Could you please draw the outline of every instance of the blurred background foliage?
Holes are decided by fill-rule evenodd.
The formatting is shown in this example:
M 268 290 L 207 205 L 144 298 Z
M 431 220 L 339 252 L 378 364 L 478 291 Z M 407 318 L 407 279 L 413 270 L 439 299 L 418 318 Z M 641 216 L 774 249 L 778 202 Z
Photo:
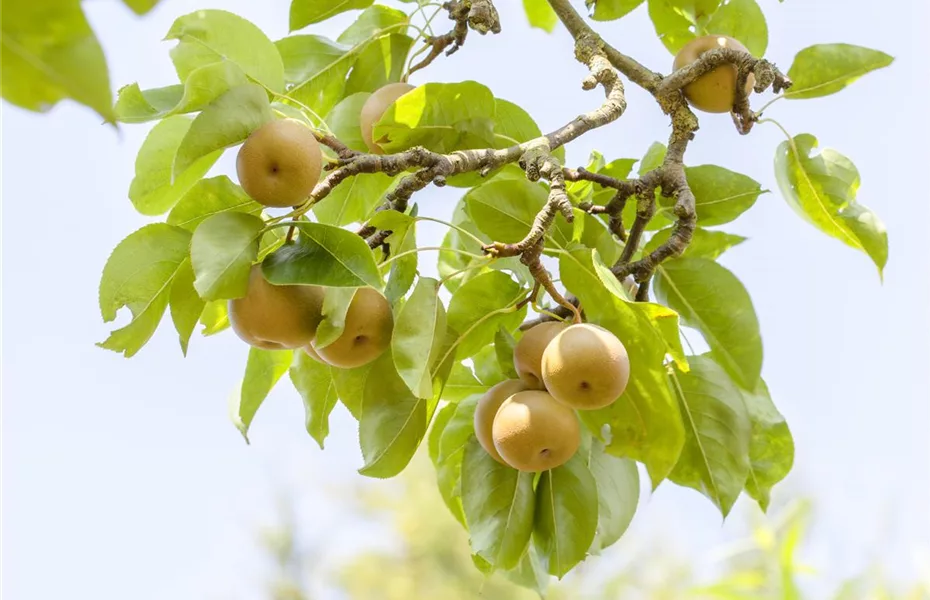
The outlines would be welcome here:
M 421 451 L 402 474 L 388 482 L 361 482 L 356 486 L 332 492 L 342 502 L 351 505 L 359 518 L 380 521 L 393 533 L 393 547 L 369 549 L 339 560 L 333 568 L 324 558 L 325 540 L 297 526 L 294 516 L 294 498 L 283 502 L 277 523 L 262 530 L 258 539 L 269 557 L 269 577 L 266 583 L 268 600 L 317 600 L 336 597 L 351 600 L 532 600 L 540 596 L 497 574 L 486 577 L 472 565 L 467 536 L 442 503 L 428 459 Z M 890 581 L 883 573 L 880 551 L 871 567 L 837 586 L 827 598 L 818 598 L 805 591 L 806 583 L 830 574 L 804 562 L 804 545 L 816 520 L 816 508 L 810 500 L 800 499 L 787 504 L 774 502 L 766 516 L 753 504 L 746 503 L 729 518 L 745 520 L 745 536 L 724 546 L 711 549 L 716 567 L 708 572 L 699 572 L 665 540 L 646 538 L 631 531 L 597 561 L 589 561 L 561 581 L 551 580 L 545 596 L 546 600 L 930 600 L 930 564 L 924 564 L 919 582 Z

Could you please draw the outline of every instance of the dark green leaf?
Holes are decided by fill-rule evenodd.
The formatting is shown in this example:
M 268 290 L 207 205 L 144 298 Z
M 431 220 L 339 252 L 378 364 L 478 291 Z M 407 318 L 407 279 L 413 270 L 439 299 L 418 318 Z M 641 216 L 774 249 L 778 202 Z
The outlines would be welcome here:
M 457 150 L 493 146 L 494 134 L 495 99 L 490 89 L 471 80 L 459 83 L 428 83 L 408 92 L 389 107 L 373 130 L 373 138 L 385 152 L 390 153 L 405 150 L 414 146 L 423 146 L 436 152 L 447 153 Z
M 324 299 L 322 309 L 322 320 L 317 329 L 316 335 L 313 341 L 315 350 L 324 348 L 337 340 L 342 334 L 345 328 L 345 321 L 348 310 L 358 288 L 340 287 L 326 287 L 324 293 Z
M 162 223 L 156 223 L 145 226 L 131 234 L 117 245 L 107 262 L 101 278 L 99 293 L 99 302 L 104 322 L 114 321 L 120 308 L 128 307 L 132 313 L 132 321 L 127 325 L 111 333 L 107 340 L 97 346 L 123 353 L 127 358 L 133 356 L 151 337 L 158 325 L 168 304 L 172 285 L 176 277 L 184 270 L 191 238 L 190 233 L 185 230 Z
M 179 336 L 179 341 L 184 355 L 186 356 L 188 348 L 189 340 L 204 310 L 205 302 L 197 293 L 194 287 L 194 274 L 189 260 L 184 260 L 174 278 L 169 296 L 169 305 L 171 317 Z
M 764 512 L 768 509 L 771 488 L 785 477 L 791 470 L 794 460 L 794 443 L 792 435 L 784 418 L 779 412 L 772 401 L 767 387 L 764 381 L 760 381 L 759 387 L 753 392 L 741 391 L 742 396 L 751 425 L 751 439 L 749 447 L 749 475 L 745 485 L 747 493 L 758 502 Z
M 676 53 L 686 44 L 697 36 L 709 33 L 703 25 L 717 10 L 721 0 L 648 0 L 648 10 L 656 32 L 662 42 L 671 53 Z
M 299 284 L 338 287 L 372 287 L 381 289 L 381 277 L 371 251 L 361 237 L 340 228 L 317 223 L 301 222 L 296 224 L 300 234 L 298 242 L 286 244 L 263 261 L 263 272 L 270 283 L 277 285 Z
M 470 396 L 455 404 L 450 404 L 440 412 L 440 416 L 444 413 L 450 412 L 449 419 L 440 436 L 438 444 L 438 452 L 435 464 L 438 488 L 445 503 L 455 518 L 464 526 L 466 525 L 465 515 L 463 511 L 462 482 L 462 469 L 464 450 L 469 440 L 474 438 L 474 414 L 478 398 L 477 396 Z
M 291 31 L 301 29 L 311 24 L 320 22 L 346 11 L 365 8 L 373 4 L 374 0 L 292 0 L 290 8 L 289 27 Z
M 608 452 L 617 456 L 633 458 L 645 464 L 655 487 L 665 478 L 675 464 L 684 441 L 684 431 L 676 400 L 668 383 L 665 356 L 671 352 L 667 331 L 674 328 L 674 336 L 678 336 L 677 315 L 665 307 L 649 303 L 624 301 L 618 282 L 614 279 L 615 291 L 611 291 L 598 274 L 595 263 L 600 262 L 593 250 L 578 250 L 561 256 L 560 272 L 566 288 L 580 299 L 590 321 L 609 330 L 623 342 L 629 355 L 633 375 L 624 394 L 610 406 L 594 411 L 584 411 L 579 415 L 594 433 L 600 435 L 605 424 L 610 427 Z
M 809 134 L 801 134 L 779 145 L 776 154 L 775 165 L 776 175 L 782 194 L 792 208 L 803 218 L 825 233 L 868 255 L 876 265 L 881 277 L 888 258 L 888 238 L 885 226 L 875 213 L 855 201 L 860 182 L 858 170 L 848 158 L 833 149 L 824 149 L 815 155 L 811 155 L 818 144 L 817 139 Z
M 654 288 L 657 299 L 678 312 L 684 324 L 700 331 L 706 340 L 716 361 L 745 389 L 754 389 L 759 381 L 763 358 L 763 351 L 758 322 L 750 296 L 742 284 L 730 271 L 713 261 L 701 258 L 682 258 L 663 263 L 657 270 L 654 281 Z
M 596 482 L 582 455 L 577 454 L 564 465 L 541 473 L 537 489 L 537 498 L 534 531 L 534 543 L 539 552 L 542 562 L 548 566 L 548 572 L 560 579 L 584 559 L 594 539 L 598 523 L 598 494 Z
M 746 482 L 749 471 L 749 455 L 751 426 L 739 389 L 719 365 L 706 355 L 689 357 L 690 372 L 682 373 L 676 370 L 670 376 L 677 393 L 685 425 L 686 441 L 678 462 L 669 477 L 675 483 L 696 489 L 708 497 L 726 517 Z
M 513 330 L 521 323 L 526 312 L 525 306 L 517 310 L 505 311 L 509 307 L 514 307 L 518 301 L 525 293 L 522 287 L 501 271 L 490 271 L 473 278 L 459 288 L 450 300 L 448 314 L 448 324 L 458 335 L 457 355 L 461 358 L 470 357 L 491 341 L 499 327 L 503 326 L 506 330 Z
M 286 82 L 298 85 L 289 90 L 288 96 L 301 104 L 309 107 L 319 115 L 324 115 L 334 107 L 343 96 L 347 76 L 352 65 L 354 56 L 346 56 L 350 48 L 333 42 L 325 37 L 314 35 L 296 35 L 279 40 L 275 44 L 283 60 Z
M 805 99 L 826 96 L 840 91 L 867 73 L 890 65 L 894 58 L 880 51 L 848 44 L 818 44 L 804 49 L 797 53 L 788 74 L 794 84 L 785 93 L 785 97 L 792 99 Z
M 376 172 L 375 174 L 362 174 L 350 177 L 343 181 L 328 195 L 320 202 L 313 207 L 314 213 L 321 223 L 338 226 L 365 221 L 383 201 L 384 196 L 396 179 Z
M 233 13 L 220 10 L 197 10 L 176 20 L 166 36 L 166 40 L 178 39 L 180 43 L 171 50 L 171 56 L 181 81 L 185 81 L 194 70 L 205 65 L 229 60 L 238 65 L 249 77 L 276 92 L 284 92 L 284 69 L 281 57 L 274 45 L 257 26 Z
M 267 396 L 282 376 L 288 371 L 293 359 L 293 350 L 271 351 L 252 347 L 250 350 L 244 378 L 240 387 L 231 399 L 230 404 L 230 413 L 234 424 L 249 444 L 248 430 L 257 411 Z
M 693 258 L 704 258 L 714 260 L 727 250 L 745 241 L 745 237 L 719 231 L 704 229 L 699 227 L 694 230 L 691 242 L 681 256 Z M 670 239 L 673 228 L 667 228 L 659 231 L 651 237 L 644 247 L 643 252 L 648 254 Z
M 3 98 L 14 105 L 34 111 L 45 112 L 64 98 L 70 98 L 93 109 L 109 123 L 115 120 L 106 60 L 99 43 L 85 17 L 80 3 L 73 0 L 45 0 L 41 2 L 3 2 L 3 16 L 0 28 L 2 43 L 0 86 Z
M 546 0 L 523 0 L 523 6 L 528 20 L 531 27 L 535 27 L 551 33 L 558 22 L 558 18 L 554 11 Z
M 234 212 L 222 212 L 205 219 L 194 232 L 191 242 L 191 260 L 195 276 L 194 286 L 201 297 L 207 300 L 242 298 L 247 292 L 251 265 L 258 255 L 259 241 L 264 222 L 261 218 L 246 213 Z
M 462 462 L 461 498 L 473 552 L 490 563 L 497 569 L 511 569 L 517 566 L 528 546 L 534 526 L 534 505 L 533 474 L 521 472 L 501 464 L 491 457 L 480 445 L 472 434 L 465 444 Z
M 329 435 L 329 416 L 338 400 L 333 374 L 334 368 L 318 361 L 309 356 L 306 352 L 298 351 L 294 362 L 289 371 L 290 379 L 302 398 L 305 410 L 305 422 L 307 431 L 323 450 L 325 438 Z
M 410 297 L 400 310 L 396 320 L 391 345 L 394 363 L 398 373 L 409 389 L 419 398 L 432 398 L 433 392 L 432 379 L 430 369 L 433 359 L 438 359 L 436 346 L 444 339 L 446 328 L 446 317 L 445 310 L 438 296 L 439 282 L 434 279 L 421 277 Z
M 374 363 L 366 381 L 359 427 L 359 439 L 365 465 L 358 471 L 362 475 L 379 478 L 393 477 L 404 469 L 416 451 L 427 430 L 427 400 L 416 398 L 396 372 L 391 352 L 387 351 Z
M 708 22 L 706 28 L 708 32 L 717 35 L 726 35 L 736 39 L 744 44 L 749 52 L 756 57 L 763 57 L 767 48 L 768 40 L 768 31 L 766 21 L 763 12 L 755 0 L 727 0 L 716 12 Z
M 405 68 L 410 49 L 413 44 L 413 39 L 404 33 L 389 33 L 380 36 L 369 43 L 365 44 L 357 54 L 355 65 L 346 84 L 346 95 L 362 92 L 372 92 L 389 83 L 399 81 Z
M 620 458 L 607 454 L 603 443 L 598 440 L 593 440 L 588 458 L 588 467 L 596 482 L 598 503 L 597 518 L 597 531 L 589 552 L 596 554 L 612 545 L 622 537 L 634 517 L 639 500 L 640 491 L 639 474 L 635 462 L 629 459 Z
M 400 10 L 380 4 L 376 4 L 365 9 L 351 25 L 337 37 L 337 41 L 342 44 L 354 45 L 362 43 L 384 28 L 400 24 L 409 21 L 408 16 Z M 403 32 L 398 28 L 393 31 Z
M 644 0 L 586 0 L 586 5 L 589 9 L 590 14 L 592 19 L 599 21 L 609 21 L 619 19 L 632 11 L 644 2 Z
M 199 158 L 179 176 L 173 176 L 173 167 L 178 148 L 190 129 L 193 121 L 187 117 L 181 116 L 168 117 L 151 129 L 139 151 L 135 163 L 135 175 L 129 188 L 129 197 L 137 211 L 144 215 L 153 216 L 162 214 L 176 204 L 197 181 L 201 179 L 218 159 L 223 152 L 216 151 Z
M 200 180 L 184 194 L 168 215 L 167 223 L 178 226 L 193 232 L 207 217 L 226 212 L 238 212 L 260 217 L 263 207 L 248 196 L 241 187 L 234 183 L 225 175 L 215 177 Z
M 219 97 L 202 111 L 194 120 L 177 150 L 173 170 L 176 178 L 202 157 L 244 141 L 252 131 L 274 118 L 269 104 L 267 95 L 263 88 L 254 84 L 247 84 L 230 90 Z
M 119 89 L 115 110 L 118 120 L 128 123 L 138 123 L 161 119 L 171 115 L 195 112 L 201 110 L 231 88 L 249 83 L 246 75 L 238 65 L 229 61 L 223 61 L 202 66 L 192 71 L 183 85 L 177 85 L 147 90 L 141 90 L 136 82 Z

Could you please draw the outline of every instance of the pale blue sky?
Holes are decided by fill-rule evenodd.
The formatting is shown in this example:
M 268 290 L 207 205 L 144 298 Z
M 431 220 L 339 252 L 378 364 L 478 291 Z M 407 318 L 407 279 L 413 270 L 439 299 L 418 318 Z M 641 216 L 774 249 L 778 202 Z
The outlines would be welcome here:
M 254 543 L 255 526 L 272 521 L 277 489 L 297 490 L 303 529 L 345 552 L 362 543 L 386 544 L 385 531 L 352 520 L 324 491 L 360 479 L 353 471 L 361 464 L 352 421 L 339 409 L 325 453 L 305 434 L 300 399 L 286 382 L 271 395 L 254 422 L 248 447 L 227 418 L 227 395 L 239 379 L 248 349 L 229 333 L 207 340 L 196 335 L 184 360 L 167 320 L 149 345 L 131 360 L 93 346 L 108 334 L 97 309 L 98 276 L 113 246 L 145 222 L 126 199 L 135 155 L 148 127 L 107 128 L 88 110 L 65 102 L 48 115 L 35 115 L 3 104 L 2 223 L 3 343 L 3 592 L 18 600 L 57 598 L 132 599 L 258 598 L 265 565 Z M 687 157 L 688 164 L 716 163 L 751 176 L 773 191 L 727 230 L 752 238 L 721 260 L 747 284 L 760 319 L 765 347 L 764 377 L 796 436 L 796 469 L 774 496 L 780 501 L 801 490 L 815 495 L 818 517 L 807 557 L 835 581 L 878 557 L 900 576 L 913 576 L 912 550 L 930 540 L 930 371 L 927 183 L 926 30 L 930 10 L 923 0 L 868 2 L 856 0 L 761 1 L 771 28 L 768 57 L 787 70 L 796 51 L 813 43 L 841 41 L 875 47 L 896 56 L 894 65 L 827 99 L 777 103 L 768 112 L 794 133 L 809 132 L 854 160 L 863 176 L 859 200 L 882 216 L 890 233 L 890 259 L 882 286 L 868 258 L 819 233 L 796 216 L 779 196 L 772 171 L 773 154 L 783 135 L 773 126 L 760 126 L 749 136 L 739 137 L 727 116 L 703 116 L 701 130 Z M 464 49 L 414 77 L 413 83 L 475 79 L 530 111 L 544 131 L 555 128 L 602 99 L 579 88 L 584 69 L 572 60 L 570 36 L 530 30 L 516 0 L 500 0 L 504 31 L 500 36 L 470 36 Z M 114 87 L 137 80 L 146 88 L 175 82 L 163 37 L 175 17 L 203 7 L 230 9 L 260 25 L 273 40 L 287 35 L 287 2 L 165 0 L 145 18 L 136 18 L 117 1 L 84 3 L 106 51 Z M 661 536 L 698 558 L 740 530 L 738 519 L 721 527 L 717 509 L 697 493 L 665 484 L 640 507 L 632 536 Z M 582 138 L 569 149 L 569 164 L 581 164 L 594 147 L 610 158 L 641 156 L 651 142 L 666 138 L 667 122 L 647 95 L 628 85 L 629 111 L 620 122 Z M 657 70 L 668 71 L 672 58 L 656 39 L 643 7 L 627 19 L 598 26 L 608 39 Z M 417 196 L 423 213 L 449 216 L 459 191 L 431 189 Z M 235 175 L 230 151 L 213 172 Z M 335 37 L 348 17 L 314 30 Z M 421 243 L 438 242 L 439 228 L 422 228 Z

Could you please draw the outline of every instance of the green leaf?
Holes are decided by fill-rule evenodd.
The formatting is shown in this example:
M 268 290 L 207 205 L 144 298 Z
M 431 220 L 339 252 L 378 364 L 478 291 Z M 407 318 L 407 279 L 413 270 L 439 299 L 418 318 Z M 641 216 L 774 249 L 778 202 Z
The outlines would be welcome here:
M 461 358 L 470 357 L 493 340 L 498 328 L 503 326 L 506 330 L 514 330 L 522 321 L 526 312 L 525 307 L 505 313 L 506 307 L 513 307 L 525 292 L 521 286 L 504 273 L 497 271 L 490 271 L 473 278 L 459 288 L 451 298 L 448 311 L 448 325 L 460 336 L 456 354 Z
M 368 43 L 358 52 L 354 67 L 346 83 L 346 95 L 362 92 L 373 92 L 388 83 L 399 81 L 403 73 L 409 53 L 414 41 L 411 37 L 402 33 L 389 33 L 380 36 Z
M 547 596 L 547 592 L 551 578 L 542 562 L 536 549 L 531 544 L 526 553 L 521 560 L 520 564 L 514 569 L 503 573 L 509 580 L 520 586 L 533 590 L 544 600 Z
M 390 247 L 393 257 L 406 252 L 412 253 L 393 259 L 390 267 L 388 283 L 385 288 L 385 297 L 393 304 L 405 295 L 412 285 L 417 274 L 418 262 L 418 253 L 412 251 L 416 249 L 416 226 L 408 226 L 399 231 L 394 231 L 386 240 Z
M 290 379 L 302 398 L 305 410 L 305 422 L 307 431 L 323 450 L 325 438 L 329 435 L 329 416 L 338 401 L 335 382 L 333 378 L 334 368 L 310 357 L 306 352 L 298 351 L 294 362 L 289 371 Z
M 881 277 L 888 258 L 888 238 L 885 226 L 873 212 L 855 201 L 860 182 L 858 170 L 848 158 L 833 149 L 824 149 L 815 155 L 811 154 L 818 145 L 817 139 L 809 134 L 801 134 L 780 144 L 776 152 L 775 167 L 777 180 L 783 196 L 792 208 L 803 218 L 825 233 L 868 255 L 878 268 Z
M 373 362 L 353 369 L 333 369 L 333 376 L 339 398 L 355 419 L 360 420 L 365 389 L 369 376 L 372 372 Z
M 235 184 L 225 175 L 200 180 L 187 191 L 170 212 L 166 220 L 167 223 L 178 226 L 193 232 L 207 218 L 214 215 L 227 212 L 233 212 L 249 214 L 257 217 L 261 215 L 263 207 L 248 196 L 239 185 Z
M 597 531 L 589 551 L 596 554 L 612 545 L 622 537 L 634 517 L 639 500 L 640 490 L 639 474 L 635 462 L 629 459 L 619 458 L 608 454 L 602 442 L 596 440 L 592 443 L 587 465 L 597 485 Z
M 248 430 L 257 411 L 277 382 L 288 371 L 293 359 L 293 351 L 289 350 L 273 351 L 265 350 L 254 347 L 250 349 L 244 377 L 240 387 L 233 395 L 230 400 L 230 415 L 233 422 L 245 439 L 249 444 Z
M 840 91 L 867 73 L 889 66 L 894 60 L 892 56 L 880 51 L 849 44 L 818 44 L 806 48 L 797 53 L 787 75 L 794 84 L 783 94 L 790 99 L 806 99 L 826 96 Z
M 437 458 L 435 462 L 437 485 L 444 502 L 455 518 L 465 527 L 466 521 L 463 507 L 462 486 L 462 470 L 464 451 L 469 440 L 474 438 L 474 414 L 478 399 L 477 395 L 463 399 L 459 404 L 450 404 L 443 409 L 437 419 L 442 417 L 444 412 L 448 414 L 448 421 L 439 438 Z
M 653 142 L 647 150 L 640 162 L 638 173 L 640 177 L 653 170 L 661 166 L 664 161 L 667 151 L 666 146 L 660 142 Z
M 548 565 L 548 572 L 560 579 L 584 559 L 594 539 L 598 523 L 598 494 L 596 482 L 584 459 L 580 454 L 576 454 L 566 464 L 542 473 L 537 488 L 537 499 L 534 530 L 534 543 L 544 564 Z
M 176 178 L 202 157 L 244 141 L 252 131 L 274 118 L 266 93 L 262 87 L 254 84 L 248 84 L 233 88 L 219 97 L 204 109 L 194 120 L 177 150 L 173 170 Z
M 701 332 L 710 347 L 712 356 L 743 389 L 754 389 L 759 381 L 763 359 L 763 351 L 758 322 L 750 296 L 742 284 L 729 270 L 713 261 L 702 258 L 681 258 L 663 263 L 657 270 L 654 280 L 654 289 L 657 299 L 679 313 L 684 324 Z
M 200 317 L 200 322 L 203 326 L 201 333 L 205 336 L 209 336 L 214 335 L 228 328 L 229 324 L 227 306 L 229 301 L 223 300 L 206 302 L 203 312 Z
M 767 48 L 768 40 L 768 31 L 764 13 L 755 0 L 727 0 L 714 14 L 708 22 L 706 26 L 707 31 L 713 34 L 730 36 L 743 43 L 751 54 L 756 57 L 763 57 Z
M 437 262 L 437 271 L 441 277 L 446 278 L 474 264 L 475 259 L 452 251 L 440 251 Z M 480 244 L 470 236 L 465 235 L 456 229 L 450 228 L 443 238 L 441 247 L 477 254 L 482 252 Z M 456 204 L 451 220 L 452 224 L 470 233 L 485 243 L 492 241 L 480 232 L 465 209 L 465 197 Z M 444 287 L 452 293 L 471 276 L 479 274 L 486 269 L 475 269 L 465 271 L 460 274 L 445 281 Z
M 690 370 L 686 374 L 676 371 L 669 374 L 677 393 L 685 425 L 686 441 L 678 462 L 669 478 L 677 484 L 693 488 L 710 498 L 726 517 L 743 487 L 749 473 L 749 456 L 751 425 L 739 389 L 721 367 L 709 357 L 705 355 L 689 357 Z
M 358 471 L 362 475 L 379 478 L 393 477 L 404 469 L 415 453 L 427 430 L 427 400 L 415 398 L 396 371 L 391 353 L 387 351 L 375 362 L 367 378 L 359 427 L 359 439 L 365 465 Z
M 93 109 L 108 122 L 115 122 L 106 59 L 99 43 L 85 17 L 80 3 L 75 0 L 45 0 L 41 2 L 4 2 L 2 7 L 3 17 L 0 27 L 0 61 L 3 65 L 0 83 L 3 98 L 14 105 L 37 112 L 45 112 L 65 98 L 70 98 Z
M 491 239 L 505 243 L 519 242 L 529 233 L 536 215 L 549 198 L 545 188 L 524 178 L 498 177 L 469 191 L 465 197 L 466 209 L 474 224 Z M 550 246 L 561 248 L 567 247 L 572 240 L 572 227 L 560 216 L 556 216 L 555 222 L 547 237 Z
M 595 264 L 601 262 L 595 251 L 584 249 L 561 255 L 559 266 L 562 280 L 569 291 L 579 298 L 590 321 L 609 330 L 623 342 L 629 355 L 633 376 L 623 395 L 610 406 L 594 411 L 582 411 L 579 415 L 593 433 L 600 436 L 605 425 L 610 427 L 607 451 L 617 456 L 633 458 L 645 464 L 655 487 L 666 477 L 676 462 L 684 442 L 684 431 L 676 400 L 669 385 L 665 363 L 666 354 L 670 352 L 667 330 L 672 329 L 678 337 L 677 315 L 665 307 L 649 303 L 623 301 L 621 289 L 611 291 L 598 274 Z M 615 288 L 620 284 L 614 279 Z
M 322 309 L 322 320 L 319 325 L 314 340 L 314 348 L 318 350 L 327 346 L 336 341 L 344 333 L 346 315 L 358 288 L 338 287 L 326 287 L 324 293 L 324 297 Z
M 661 41 L 670 52 L 675 54 L 686 44 L 697 36 L 710 33 L 703 24 L 717 11 L 721 0 L 648 0 L 648 11 L 656 32 Z
M 498 383 L 507 379 L 503 372 L 498 358 L 496 348 L 491 344 L 481 349 L 472 359 L 475 369 L 475 374 L 479 382 L 487 389 Z
M 471 369 L 461 363 L 455 363 L 452 370 L 443 392 L 442 398 L 451 403 L 456 403 L 461 401 L 469 396 L 476 394 L 482 395 L 490 386 L 483 383 L 477 379 Z
M 687 258 L 704 258 L 712 260 L 717 258 L 727 250 L 744 242 L 747 238 L 738 235 L 730 234 L 720 231 L 710 230 L 697 227 L 693 233 L 692 240 L 681 256 Z M 643 249 L 643 253 L 649 253 L 655 250 L 670 238 L 673 228 L 667 228 L 659 231 L 648 240 Z
M 104 267 L 99 290 L 99 303 L 104 322 L 110 322 L 116 319 L 118 309 L 128 307 L 132 314 L 132 321 L 127 325 L 115 331 L 97 346 L 122 353 L 128 358 L 137 353 L 153 335 L 167 307 L 173 282 L 183 270 L 187 259 L 190 242 L 190 233 L 182 229 L 161 223 L 145 226 L 131 234 L 117 245 Z
M 594 187 L 594 183 L 586 180 L 567 182 L 566 189 L 574 204 L 592 200 Z M 590 152 L 588 163 L 584 168 L 590 172 L 599 172 L 606 167 L 606 163 L 602 153 L 596 150 Z
M 219 10 L 198 10 L 176 19 L 166 36 L 166 40 L 179 39 L 178 45 L 173 48 L 170 53 L 179 77 L 184 82 L 196 68 L 226 60 L 235 63 L 251 78 L 275 92 L 284 92 L 284 68 L 281 57 L 274 45 L 256 25 L 230 12 Z
M 494 129 L 495 147 L 504 148 L 531 140 L 542 136 L 542 132 L 531 116 L 521 107 L 513 103 L 496 97 L 495 102 Z M 554 156 L 564 162 L 565 158 L 564 147 L 561 146 L 552 152 Z M 543 0 L 543 4 L 549 5 Z
M 745 487 L 748 494 L 758 502 L 764 512 L 769 506 L 771 488 L 785 477 L 791 470 L 794 460 L 794 443 L 792 435 L 784 418 L 779 412 L 772 401 L 766 383 L 760 380 L 758 388 L 752 392 L 740 391 L 751 425 L 751 438 L 749 448 L 749 473 Z
M 320 22 L 346 11 L 368 7 L 373 4 L 374 0 L 292 0 L 290 8 L 289 27 L 291 31 L 301 29 L 311 24 Z
M 194 287 L 194 274 L 189 260 L 184 260 L 172 283 L 169 298 L 170 313 L 178 335 L 183 354 L 186 356 L 190 338 L 204 310 L 205 302 L 197 293 Z
M 371 251 L 361 237 L 343 229 L 319 223 L 300 222 L 295 224 L 300 233 L 298 241 L 286 244 L 263 260 L 263 272 L 270 283 L 277 285 L 289 285 L 296 284 L 338 287 L 361 287 L 368 286 L 381 289 L 380 274 Z
M 515 379 L 519 377 L 514 366 L 514 349 L 516 345 L 516 341 L 514 337 L 507 328 L 499 327 L 494 336 L 494 346 L 502 373 L 509 378 Z
M 194 232 L 191 242 L 191 260 L 195 276 L 194 287 L 204 300 L 232 299 L 244 297 L 247 291 L 251 266 L 258 254 L 259 240 L 264 223 L 261 218 L 244 213 L 234 212 L 222 212 L 205 219 Z
M 359 120 L 361 109 L 370 96 L 368 92 L 360 92 L 346 97 L 334 106 L 326 116 L 326 122 L 337 139 L 341 141 L 351 149 L 361 152 L 369 152 L 362 138 Z M 327 201 L 328 197 L 319 203 L 323 204 Z M 337 191 L 344 185 L 340 185 L 333 192 Z
M 342 98 L 345 88 L 346 78 L 353 63 L 352 57 L 346 56 L 350 48 L 318 35 L 296 35 L 279 40 L 275 44 L 283 60 L 285 80 L 289 83 L 298 84 L 288 91 L 288 96 L 298 102 L 309 107 L 319 115 L 327 114 Z
M 457 404 L 447 403 L 437 412 L 435 417 L 432 422 L 428 435 L 428 453 L 434 466 L 438 468 L 439 455 L 441 439 L 446 427 L 454 414 Z
M 586 6 L 588 7 L 591 18 L 597 21 L 609 21 L 621 18 L 635 9 L 645 1 L 643 0 L 586 0 Z
M 125 4 L 138 15 L 143 15 L 149 11 L 157 4 L 159 0 L 123 0 L 124 4 Z
M 173 177 L 173 166 L 178 148 L 191 127 L 192 120 L 183 116 L 173 116 L 165 119 L 152 128 L 139 151 L 135 163 L 135 175 L 129 188 L 129 197 L 137 211 L 144 215 L 151 216 L 159 215 L 168 210 L 198 182 L 221 156 L 221 151 L 213 152 L 198 159 L 178 177 Z
M 446 153 L 469 148 L 483 148 L 494 144 L 494 134 L 495 98 L 488 88 L 474 81 L 466 81 L 459 83 L 426 83 L 407 93 L 390 106 L 374 128 L 373 137 L 386 153 L 398 152 L 416 146 L 423 146 L 435 152 Z
M 461 498 L 473 552 L 490 563 L 497 569 L 511 569 L 517 566 L 528 546 L 533 530 L 535 500 L 533 486 L 534 474 L 517 471 L 496 461 L 483 449 L 472 433 L 465 444 L 462 465 Z
M 136 82 L 118 90 L 118 97 L 115 109 L 118 120 L 127 123 L 138 123 L 161 119 L 173 115 L 200 111 L 214 100 L 230 89 L 249 83 L 246 75 L 236 63 L 225 61 L 205 65 L 192 71 L 183 84 L 146 90 L 141 90 Z
M 383 198 L 396 179 L 380 173 L 370 174 L 365 173 L 350 177 L 341 182 L 331 193 L 313 207 L 314 214 L 321 223 L 338 226 L 342 226 L 367 220 L 373 213 L 377 207 L 383 203 Z
M 399 375 L 413 394 L 419 398 L 432 398 L 433 390 L 430 369 L 432 362 L 431 357 L 437 358 L 435 346 L 443 341 L 446 330 L 446 314 L 441 301 L 438 296 L 439 282 L 434 279 L 421 277 L 410 297 L 400 310 L 396 320 L 391 345 L 395 366 Z
M 530 26 L 538 28 L 550 33 L 553 31 L 558 21 L 558 17 L 552 9 L 547 0 L 523 0 L 523 6 Z
M 376 4 L 366 8 L 350 26 L 338 36 L 337 41 L 342 44 L 357 45 L 367 40 L 382 29 L 410 21 L 407 14 L 397 9 L 380 4 Z
M 732 221 L 753 206 L 759 196 L 764 192 L 759 183 L 749 177 L 715 165 L 702 165 L 695 167 L 686 167 L 685 171 L 688 182 L 695 197 L 698 224 L 703 227 L 718 225 Z M 659 201 L 665 204 L 665 210 L 671 214 L 674 199 L 663 198 Z

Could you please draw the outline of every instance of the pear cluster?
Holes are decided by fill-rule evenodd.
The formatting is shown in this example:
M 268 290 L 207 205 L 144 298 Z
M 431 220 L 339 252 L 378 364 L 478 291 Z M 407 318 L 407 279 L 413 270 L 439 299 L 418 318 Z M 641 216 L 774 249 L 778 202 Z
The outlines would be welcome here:
M 710 71 L 684 87 L 683 92 L 690 105 L 701 111 L 713 113 L 725 113 L 731 111 L 735 101 L 738 82 L 738 70 L 733 64 L 723 64 Z M 685 45 L 674 58 L 673 68 L 677 70 L 690 65 L 706 52 L 719 48 L 730 48 L 748 53 L 747 48 L 734 38 L 721 35 L 707 35 L 696 38 Z M 755 85 L 755 77 L 750 73 L 745 85 L 746 93 L 750 93 Z
M 592 410 L 609 406 L 626 390 L 630 376 L 630 364 L 626 348 L 618 338 L 604 328 L 588 323 L 570 325 L 557 322 L 546 322 L 529 329 L 515 346 L 513 360 L 519 378 L 503 381 L 489 389 L 478 402 L 474 418 L 475 434 L 482 447 L 497 461 L 521 471 L 538 472 L 554 468 L 565 463 L 577 452 L 582 436 L 576 410 Z
M 346 312 L 344 331 L 336 340 L 321 348 L 316 341 L 317 328 L 323 319 L 322 311 L 325 288 L 311 285 L 273 285 L 265 279 L 259 264 L 252 266 L 246 296 L 228 301 L 228 314 L 231 327 L 240 339 L 254 347 L 271 350 L 302 349 L 316 360 L 340 368 L 353 368 L 372 362 L 382 354 L 390 344 L 393 328 L 393 316 L 390 304 L 380 292 L 371 288 L 359 288 L 355 293 Z

